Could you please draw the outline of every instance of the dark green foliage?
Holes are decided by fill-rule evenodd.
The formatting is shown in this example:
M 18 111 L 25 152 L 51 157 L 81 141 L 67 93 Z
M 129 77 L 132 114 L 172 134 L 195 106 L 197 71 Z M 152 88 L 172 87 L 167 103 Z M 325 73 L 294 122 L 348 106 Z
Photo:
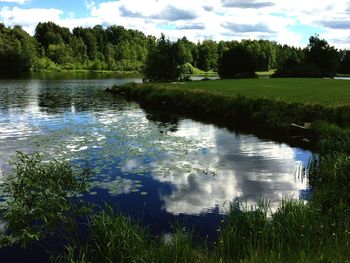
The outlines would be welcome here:
M 40 52 L 42 59 L 48 58 L 53 63 L 36 63 L 33 68 L 37 70 L 48 69 L 79 69 L 102 70 L 140 71 L 144 64 L 149 50 L 152 46 L 153 38 L 145 36 L 142 32 L 134 30 L 128 30 L 120 26 L 112 26 L 105 29 L 98 25 L 92 28 L 84 28 L 80 27 L 74 28 L 72 34 L 67 28 L 63 28 L 51 22 L 46 23 L 39 23 L 36 29 L 35 38 L 41 48 Z
M 11 29 L 3 26 L 0 29 L 0 74 L 14 74 L 29 70 L 37 56 L 36 52 L 35 43 L 31 37 L 23 30 L 17 26 Z
M 44 23 L 39 23 L 36 28 L 35 31 L 35 37 L 37 40 L 40 46 L 41 47 L 47 52 L 50 45 L 56 45 L 61 44 L 68 43 L 71 36 L 71 34 L 68 28 L 61 27 L 52 22 L 48 22 Z
M 72 54 L 73 54 L 72 50 L 68 45 L 64 44 L 50 44 L 48 48 L 47 53 L 48 58 L 52 60 L 53 62 L 57 64 L 66 65 L 67 63 L 71 63 L 73 62 L 73 58 Z
M 275 77 L 332 77 L 336 76 L 337 70 L 339 69 L 340 57 L 338 52 L 335 48 L 330 46 L 326 40 L 321 39 L 317 36 L 311 36 L 307 47 L 304 51 L 304 57 L 302 58 L 291 57 L 286 60 L 280 64 L 274 76 Z
M 309 40 L 309 45 L 307 46 L 305 58 L 305 62 L 313 66 L 319 70 L 322 76 L 333 77 L 335 76 L 339 66 L 339 56 L 338 52 L 334 47 L 330 46 L 326 40 L 321 39 L 317 36 L 311 36 Z
M 315 78 L 324 76 L 323 75 L 323 74 L 319 68 L 311 64 L 306 64 L 305 62 L 296 60 L 292 58 L 290 58 L 285 61 L 277 70 L 273 75 L 272 77 L 301 77 L 299 78 L 305 77 L 309 78 L 311 77 L 315 77 Z
M 350 74 L 350 51 L 348 50 L 341 52 L 342 55 L 340 68 L 339 72 L 345 74 Z
M 184 53 L 181 42 L 175 43 L 170 42 L 170 40 L 166 39 L 163 34 L 157 42 L 156 47 L 151 50 L 150 51 L 145 65 L 144 72 L 146 78 L 152 81 L 175 81 L 179 79 L 182 73 L 182 68 L 186 61 L 184 56 L 180 56 Z
M 305 54 L 304 50 L 300 48 L 291 47 L 286 45 L 279 45 L 277 46 L 276 55 L 276 67 L 274 67 L 278 69 L 281 67 L 285 64 L 287 60 L 291 60 L 299 62 L 298 63 L 304 60 Z
M 278 45 L 275 43 L 270 41 L 262 40 L 243 40 L 242 39 L 241 44 L 249 50 L 254 58 L 255 64 L 255 71 L 268 71 L 271 69 L 275 69 L 277 65 L 277 57 Z
M 202 70 L 205 71 L 213 70 L 215 71 L 217 70 L 218 56 L 218 44 L 215 42 L 211 40 L 206 40 L 197 45 L 198 51 L 198 59 L 196 63 L 197 67 Z
M 146 66 L 146 60 L 150 63 L 155 60 L 156 39 L 152 36 L 145 36 L 141 31 L 126 29 L 121 26 L 112 26 L 105 28 L 99 25 L 90 28 L 76 27 L 71 33 L 68 28 L 62 27 L 52 22 L 44 22 L 37 25 L 34 37 L 31 37 L 18 27 L 10 29 L 1 24 L 0 55 L 1 61 L 10 61 L 8 66 L 1 68 L 3 73 L 28 71 L 29 69 L 38 70 L 60 70 L 83 69 L 96 70 L 141 71 Z M 203 71 L 218 71 L 218 62 L 226 51 L 240 46 L 249 51 L 254 61 L 254 71 L 268 71 L 279 67 L 279 76 L 301 76 L 303 72 L 305 76 L 334 76 L 334 72 L 339 68 L 343 73 L 347 72 L 347 57 L 345 53 L 341 53 L 342 66 L 338 66 L 340 56 L 337 50 L 329 46 L 327 42 L 311 36 L 309 46 L 305 50 L 288 46 L 265 40 L 219 41 L 205 40 L 196 44 L 184 37 L 174 43 L 175 53 L 172 59 L 165 51 L 164 58 L 177 60 L 173 64 L 180 64 L 180 67 L 174 67 L 167 63 L 166 76 L 158 79 L 176 79 L 181 71 L 181 65 L 187 63 Z M 302 62 L 299 70 L 282 70 L 288 59 Z M 152 58 L 147 59 L 149 51 L 153 52 Z M 7 34 L 12 31 L 16 31 L 15 34 Z M 175 70 L 171 75 L 170 70 Z
M 65 236 L 71 241 L 75 238 L 74 217 L 83 211 L 79 206 L 71 201 L 71 196 L 77 193 L 84 192 L 88 185 L 89 174 L 85 171 L 77 173 L 73 170 L 69 163 L 55 161 L 47 162 L 43 162 L 39 154 L 27 155 L 22 153 L 18 153 L 15 160 L 15 166 L 12 172 L 8 178 L 5 185 L 5 192 L 8 199 L 3 210 L 3 217 L 8 222 L 6 231 L 9 236 L 17 239 L 22 245 L 26 245 L 30 241 L 38 240 L 55 231 L 61 226 Z
M 256 77 L 255 72 L 255 67 L 256 62 L 252 53 L 248 49 L 241 45 L 237 45 L 239 46 L 234 47 L 229 50 L 224 52 L 218 63 L 218 72 L 219 76 L 223 79 L 228 78 L 237 78 L 252 77 Z

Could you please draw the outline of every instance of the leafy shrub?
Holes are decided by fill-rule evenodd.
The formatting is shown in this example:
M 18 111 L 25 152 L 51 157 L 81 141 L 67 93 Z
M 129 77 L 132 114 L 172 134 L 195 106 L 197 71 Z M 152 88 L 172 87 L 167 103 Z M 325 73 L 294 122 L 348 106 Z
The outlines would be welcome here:
M 29 241 L 39 240 L 48 234 L 58 230 L 59 226 L 69 240 L 73 233 L 75 224 L 74 217 L 82 212 L 84 208 L 73 202 L 71 196 L 77 193 L 84 192 L 87 188 L 88 184 L 89 174 L 87 170 L 78 172 L 74 171 L 69 163 L 56 161 L 44 162 L 39 154 L 28 155 L 17 152 L 14 169 L 7 179 L 5 186 L 5 192 L 8 197 L 3 213 L 4 219 L 8 222 L 6 232 L 9 236 L 17 239 L 22 245 L 26 245 Z

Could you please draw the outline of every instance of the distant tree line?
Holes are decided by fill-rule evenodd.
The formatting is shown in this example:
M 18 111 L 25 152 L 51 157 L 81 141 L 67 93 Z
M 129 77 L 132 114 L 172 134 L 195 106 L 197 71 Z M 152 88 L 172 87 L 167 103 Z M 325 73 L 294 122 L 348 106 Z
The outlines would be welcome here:
M 71 31 L 52 22 L 38 23 L 33 37 L 28 34 L 19 25 L 12 28 L 0 24 L 0 73 L 14 73 L 32 70 L 71 70 L 78 69 L 99 70 L 142 71 L 152 80 L 177 80 L 181 74 L 191 74 L 200 71 L 211 71 L 218 72 L 223 77 L 240 77 L 249 75 L 256 71 L 268 71 L 272 69 L 277 69 L 276 76 L 301 76 L 303 72 L 310 76 L 331 75 L 335 72 L 344 73 L 350 73 L 350 50 L 336 50 L 325 41 L 320 39 L 316 36 L 311 38 L 308 46 L 303 49 L 279 44 L 273 41 L 263 40 L 219 41 L 205 40 L 201 42 L 193 43 L 185 37 L 172 42 L 163 35 L 158 39 L 153 36 L 147 36 L 140 31 L 127 29 L 121 26 L 111 26 L 104 28 L 98 25 L 92 28 L 77 27 Z

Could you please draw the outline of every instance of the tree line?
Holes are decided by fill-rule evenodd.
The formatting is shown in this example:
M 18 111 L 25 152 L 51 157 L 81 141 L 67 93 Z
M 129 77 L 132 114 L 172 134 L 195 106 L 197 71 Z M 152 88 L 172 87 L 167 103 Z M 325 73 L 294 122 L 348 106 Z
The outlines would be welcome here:
M 250 71 L 268 71 L 272 69 L 277 69 L 277 75 L 284 76 L 301 75 L 300 72 L 310 71 L 310 75 L 324 74 L 323 70 L 315 69 L 311 58 L 322 58 L 322 63 L 325 56 L 331 56 L 333 61 L 328 67 L 342 73 L 350 73 L 350 50 L 337 50 L 329 46 L 327 42 L 314 36 L 314 43 L 310 43 L 307 48 L 298 48 L 279 44 L 272 41 L 262 40 L 222 41 L 205 40 L 201 42 L 193 43 L 185 37 L 172 42 L 163 35 L 158 39 L 153 36 L 147 36 L 140 31 L 125 28 L 121 26 L 111 26 L 104 28 L 100 25 L 90 28 L 76 27 L 71 31 L 52 22 L 46 22 L 37 24 L 34 36 L 30 36 L 19 26 L 7 27 L 0 23 L 0 71 L 5 74 L 23 72 L 31 70 L 73 70 L 77 69 L 98 70 L 133 71 L 145 72 L 152 79 L 157 80 L 176 79 L 182 74 L 191 74 L 200 71 L 209 71 L 220 72 L 228 67 L 232 67 L 233 60 L 238 65 L 248 67 Z M 308 67 L 306 71 L 303 67 L 306 63 Z M 316 45 L 319 49 L 311 48 Z M 237 71 L 242 71 L 239 66 Z

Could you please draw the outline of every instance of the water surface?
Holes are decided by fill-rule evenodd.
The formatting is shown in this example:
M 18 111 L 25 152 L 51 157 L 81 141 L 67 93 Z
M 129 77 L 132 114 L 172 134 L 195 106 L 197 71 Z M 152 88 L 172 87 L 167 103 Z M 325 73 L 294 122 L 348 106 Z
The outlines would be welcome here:
M 69 160 L 75 165 L 90 168 L 94 174 L 90 191 L 82 197 L 87 200 L 101 205 L 106 201 L 149 227 L 152 232 L 158 233 L 171 231 L 171 227 L 175 222 L 179 222 L 190 228 L 194 227 L 197 232 L 205 235 L 214 233 L 222 217 L 226 213 L 230 202 L 237 198 L 247 205 L 255 204 L 263 198 L 271 201 L 272 208 L 276 208 L 283 198 L 303 198 L 307 188 L 305 169 L 311 153 L 307 151 L 284 144 L 259 139 L 255 136 L 236 133 L 216 126 L 178 117 L 173 115 L 160 118 L 157 114 L 146 112 L 136 103 L 128 102 L 122 98 L 104 92 L 105 87 L 128 82 L 141 82 L 140 78 L 92 78 L 88 76 L 77 79 L 66 79 L 62 77 L 42 79 L 42 76 L 32 79 L 0 80 L 0 182 L 4 181 L 5 175 L 10 170 L 9 161 L 17 151 L 42 153 L 45 159 L 55 158 Z

